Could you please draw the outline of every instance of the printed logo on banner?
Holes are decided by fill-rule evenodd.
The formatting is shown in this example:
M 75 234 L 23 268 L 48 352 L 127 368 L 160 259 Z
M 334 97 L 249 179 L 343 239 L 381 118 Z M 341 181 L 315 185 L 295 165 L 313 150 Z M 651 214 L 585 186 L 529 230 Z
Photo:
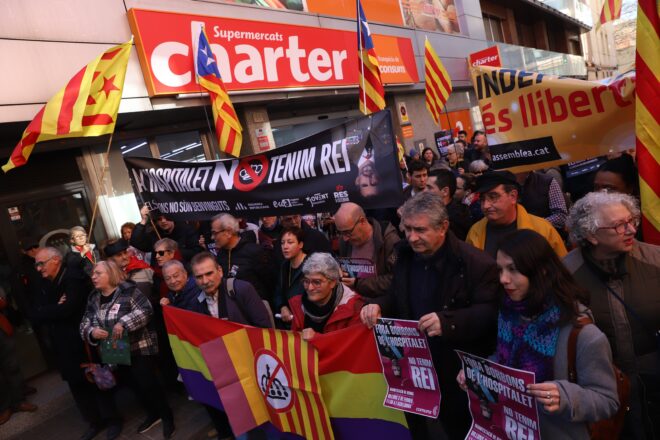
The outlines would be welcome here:
M 273 201 L 273 207 L 278 208 L 287 208 L 298 207 L 303 206 L 303 203 L 297 198 L 286 198 L 288 199 L 284 199 Z
M 251 191 L 255 188 L 265 179 L 268 174 L 269 161 L 264 155 L 250 157 L 242 160 L 241 160 L 234 176 L 234 185 L 237 190 L 246 192 Z
M 488 146 L 491 153 L 492 167 L 495 169 L 502 169 L 514 166 L 536 164 L 560 159 L 561 158 L 554 143 L 553 138 L 549 136 L 540 138 L 514 142 Z
M 262 349 L 255 353 L 255 371 L 263 397 L 272 409 L 278 412 L 288 412 L 292 407 L 294 403 L 294 395 L 290 387 L 291 381 L 291 377 L 284 364 L 273 351 Z
M 310 204 L 313 207 L 317 205 L 324 204 L 325 204 L 329 197 L 328 193 L 316 193 L 312 195 L 305 198 Z
M 341 203 L 350 201 L 349 200 L 348 191 L 344 190 L 344 187 L 341 185 L 337 185 L 335 189 L 337 190 L 333 193 L 334 197 L 336 203 Z

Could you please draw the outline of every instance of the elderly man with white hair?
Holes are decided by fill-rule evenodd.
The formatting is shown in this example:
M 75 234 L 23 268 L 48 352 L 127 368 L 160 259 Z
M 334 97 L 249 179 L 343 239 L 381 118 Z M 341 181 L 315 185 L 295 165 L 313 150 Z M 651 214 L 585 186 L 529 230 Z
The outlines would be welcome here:
M 631 402 L 625 425 L 623 438 L 650 439 L 660 434 L 660 317 L 660 247 L 637 241 L 635 237 L 640 219 L 640 212 L 636 199 L 626 194 L 601 192 L 592 192 L 576 202 L 569 213 L 568 224 L 572 239 L 579 246 L 565 257 L 564 262 L 579 284 L 588 291 L 590 307 L 595 319 L 595 323 L 607 336 L 611 345 L 615 362 L 631 379 Z

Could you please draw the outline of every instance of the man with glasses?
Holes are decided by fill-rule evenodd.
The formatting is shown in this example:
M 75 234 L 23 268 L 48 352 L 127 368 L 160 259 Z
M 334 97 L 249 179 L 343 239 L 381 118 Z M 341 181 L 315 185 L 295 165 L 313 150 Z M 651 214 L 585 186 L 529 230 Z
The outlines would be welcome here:
M 57 248 L 47 247 L 38 250 L 35 256 L 35 269 L 42 275 L 42 304 L 32 311 L 33 318 L 46 326 L 50 337 L 57 367 L 62 377 L 68 384 L 76 404 L 83 417 L 89 424 L 88 430 L 83 434 L 82 439 L 91 439 L 101 431 L 104 425 L 99 409 L 96 396 L 96 387 L 87 381 L 80 366 L 81 363 L 87 362 L 82 341 L 79 334 L 79 327 L 86 305 L 88 295 L 91 290 L 88 278 L 80 271 L 73 270 L 65 266 L 62 253 Z
M 380 222 L 366 216 L 364 210 L 358 205 L 351 202 L 342 204 L 334 216 L 336 229 L 341 240 L 339 246 L 339 257 L 369 260 L 375 267 L 375 276 L 360 278 L 344 276 L 340 281 L 364 297 L 375 297 L 384 295 L 390 287 L 392 278 L 392 270 L 395 260 L 395 246 L 400 240 L 398 233 L 389 222 Z
M 184 222 L 174 222 L 164 214 L 157 211 L 151 211 L 148 205 L 145 204 L 140 210 L 141 220 L 135 227 L 130 239 L 130 245 L 144 252 L 151 252 L 156 241 L 162 238 L 169 238 L 177 242 L 180 253 L 186 263 L 196 254 L 204 250 L 199 244 L 199 235 L 194 227 Z M 150 215 L 151 216 L 158 232 L 158 235 L 149 220 Z M 156 260 L 152 259 L 152 263 Z
M 508 171 L 489 171 L 478 177 L 476 192 L 480 194 L 481 207 L 484 217 L 472 226 L 467 236 L 466 241 L 478 248 L 484 250 L 494 258 L 501 239 L 510 232 L 520 229 L 531 229 L 543 236 L 561 259 L 567 252 L 563 241 L 554 227 L 545 219 L 529 214 L 522 205 L 518 203 L 520 187 L 514 174 Z
M 230 278 L 235 278 L 249 282 L 264 300 L 272 301 L 274 292 L 276 268 L 271 262 L 270 256 L 260 245 L 248 241 L 240 235 L 240 228 L 238 219 L 229 214 L 224 213 L 214 216 L 211 222 L 211 236 L 215 243 L 217 254 L 217 261 L 226 276 Z
M 639 226 L 640 212 L 637 200 L 632 196 L 620 193 L 592 192 L 577 201 L 570 211 L 568 221 L 571 238 L 579 245 L 564 258 L 564 264 L 579 284 L 587 290 L 589 295 L 589 304 L 595 323 L 607 336 L 611 346 L 615 364 L 631 379 L 631 392 L 630 409 L 626 414 L 626 421 L 622 438 L 647 439 L 657 438 L 660 433 L 660 321 L 660 247 L 637 241 L 635 235 Z
M 439 420 L 406 414 L 414 439 L 443 438 L 460 439 L 465 437 L 471 423 L 466 394 L 459 389 L 455 378 L 462 365 L 453 350 L 460 349 L 481 356 L 487 356 L 494 351 L 497 328 L 497 312 L 500 289 L 495 261 L 485 253 L 457 239 L 449 230 L 448 213 L 439 195 L 427 191 L 407 201 L 402 208 L 401 224 L 407 238 L 398 245 L 391 289 L 385 297 L 373 299 L 361 312 L 362 321 L 371 328 L 380 316 L 416 320 L 420 330 L 427 335 L 434 366 L 437 372 L 442 395 Z

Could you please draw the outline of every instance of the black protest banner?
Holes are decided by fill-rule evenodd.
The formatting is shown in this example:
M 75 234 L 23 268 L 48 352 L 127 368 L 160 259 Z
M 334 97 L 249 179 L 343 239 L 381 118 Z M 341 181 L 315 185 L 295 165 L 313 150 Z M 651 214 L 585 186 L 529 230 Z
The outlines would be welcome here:
M 260 216 L 335 211 L 341 203 L 350 201 L 360 204 L 364 209 L 395 207 L 402 203 L 402 185 L 397 156 L 397 149 L 388 109 L 365 117 L 356 118 L 298 141 L 265 153 L 236 159 L 194 163 L 135 157 L 124 158 L 137 197 L 175 220 L 205 220 L 220 212 L 226 212 L 239 216 Z

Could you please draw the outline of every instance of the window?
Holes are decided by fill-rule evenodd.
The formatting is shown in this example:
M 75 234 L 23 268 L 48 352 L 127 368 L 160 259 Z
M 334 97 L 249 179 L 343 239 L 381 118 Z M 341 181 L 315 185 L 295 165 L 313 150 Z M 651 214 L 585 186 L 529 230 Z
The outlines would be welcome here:
M 166 159 L 189 162 L 197 162 L 205 160 L 205 154 L 200 137 L 199 132 L 195 131 L 183 132 L 156 136 L 155 140 L 159 150 L 161 159 Z
M 483 14 L 483 19 L 486 35 L 486 40 L 490 41 L 501 42 L 506 42 L 504 38 L 504 29 L 503 24 L 504 20 L 498 17 L 491 15 L 487 14 Z

